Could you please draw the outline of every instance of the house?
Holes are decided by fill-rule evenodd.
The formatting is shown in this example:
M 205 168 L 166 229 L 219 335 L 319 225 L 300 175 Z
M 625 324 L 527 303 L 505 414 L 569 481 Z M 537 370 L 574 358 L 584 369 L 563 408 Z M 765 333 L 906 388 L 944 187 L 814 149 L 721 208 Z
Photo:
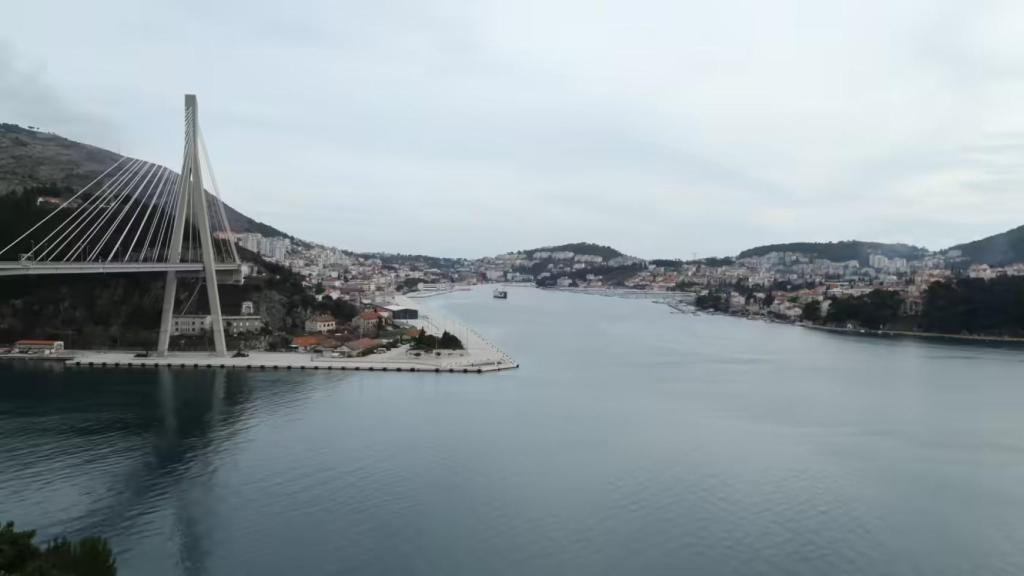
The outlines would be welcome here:
M 210 315 L 196 315 L 180 315 L 172 317 L 172 322 L 171 333 L 174 336 L 187 335 L 200 335 L 206 333 L 211 327 L 212 323 Z
M 308 350 L 318 345 L 319 341 L 318 336 L 297 336 L 292 339 L 291 346 L 303 351 Z
M 301 351 L 309 351 L 319 349 L 330 349 L 337 348 L 339 343 L 332 338 L 321 334 L 316 334 L 312 335 L 300 336 L 293 337 L 291 346 Z
M 64 342 L 56 340 L 43 340 L 23 339 L 16 342 L 14 347 L 16 351 L 23 353 L 41 352 L 47 354 L 58 353 L 64 351 Z
M 171 335 L 176 336 L 188 336 L 201 335 L 212 329 L 212 319 L 210 315 L 198 315 L 180 315 L 172 317 Z M 262 328 L 263 322 L 260 316 L 251 315 L 247 316 L 222 316 L 225 333 L 233 335 L 249 332 L 257 332 Z
M 384 323 L 385 319 L 381 314 L 373 310 L 367 310 L 358 315 L 351 321 L 351 325 L 362 335 L 371 334 L 376 334 L 379 326 Z
M 232 335 L 251 332 L 257 332 L 262 328 L 263 322 L 261 316 L 251 315 L 243 315 L 241 316 L 224 316 L 223 320 L 225 332 Z
M 411 320 L 418 319 L 418 309 L 395 305 L 390 305 L 385 307 L 388 311 L 390 316 L 393 320 Z
M 384 318 L 386 322 L 390 321 L 392 318 L 392 312 L 389 306 L 379 305 L 374 305 L 373 310 L 379 314 Z
M 342 347 L 342 351 L 348 356 L 352 357 L 365 355 L 381 345 L 380 340 L 369 338 L 361 338 L 359 339 L 347 342 Z
M 305 331 L 311 333 L 324 333 L 333 332 L 336 328 L 336 321 L 334 317 L 326 314 L 317 314 L 305 322 Z

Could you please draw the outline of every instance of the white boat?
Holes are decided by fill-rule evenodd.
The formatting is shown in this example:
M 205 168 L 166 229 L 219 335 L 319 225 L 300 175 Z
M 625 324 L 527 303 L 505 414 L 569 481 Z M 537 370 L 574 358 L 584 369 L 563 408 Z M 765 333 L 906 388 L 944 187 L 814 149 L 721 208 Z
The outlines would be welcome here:
M 496 299 L 507 299 L 508 296 L 507 291 L 499 288 L 495 288 L 493 292 L 493 297 Z

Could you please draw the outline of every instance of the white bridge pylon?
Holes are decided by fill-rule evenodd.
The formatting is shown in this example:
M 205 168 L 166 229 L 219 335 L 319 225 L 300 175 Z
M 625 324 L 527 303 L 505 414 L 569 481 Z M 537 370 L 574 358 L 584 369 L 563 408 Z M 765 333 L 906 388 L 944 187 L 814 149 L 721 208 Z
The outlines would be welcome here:
M 185 95 L 185 137 L 181 174 L 150 162 L 124 157 L 117 162 L 0 251 L 0 275 L 165 272 L 165 288 L 157 346 L 158 355 L 166 355 L 169 345 L 178 279 L 183 276 L 202 277 L 207 287 L 215 352 L 219 355 L 226 355 L 223 321 L 217 285 L 218 281 L 241 282 L 241 265 L 199 124 L 197 98 L 193 95 Z M 204 172 L 209 178 L 210 188 L 204 187 Z

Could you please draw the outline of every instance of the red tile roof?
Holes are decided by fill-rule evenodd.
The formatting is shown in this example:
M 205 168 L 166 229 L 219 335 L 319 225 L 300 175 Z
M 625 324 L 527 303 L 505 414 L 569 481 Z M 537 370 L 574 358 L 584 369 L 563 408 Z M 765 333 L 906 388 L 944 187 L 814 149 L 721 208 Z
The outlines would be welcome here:
M 316 336 L 297 336 L 293 338 L 292 343 L 294 345 L 302 347 L 306 347 L 315 345 L 319 342 L 319 338 Z
M 379 340 L 371 338 L 362 338 L 345 343 L 345 347 L 355 351 L 360 351 L 375 347 L 381 344 Z

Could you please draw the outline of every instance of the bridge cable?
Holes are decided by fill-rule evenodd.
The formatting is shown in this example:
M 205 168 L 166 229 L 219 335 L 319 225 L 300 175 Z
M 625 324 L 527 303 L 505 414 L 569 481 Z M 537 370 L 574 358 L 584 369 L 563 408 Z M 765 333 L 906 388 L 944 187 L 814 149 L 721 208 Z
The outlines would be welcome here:
M 100 241 L 97 247 L 89 257 L 90 261 L 98 254 L 102 251 L 105 244 L 109 240 L 136 200 L 139 200 L 138 207 L 141 208 L 142 204 L 142 199 L 152 187 L 154 178 L 158 173 L 160 167 L 155 164 L 151 164 L 148 172 L 137 190 L 132 191 L 124 208 L 113 223 L 108 227 L 106 233 Z M 124 229 L 120 237 L 113 247 L 106 261 L 110 261 L 126 234 L 131 223 L 130 221 Z M 143 188 L 147 188 L 147 192 L 140 194 L 140 192 Z M 137 208 L 135 214 L 139 213 Z M 134 214 L 131 220 L 134 221 Z
M 66 207 L 94 184 L 104 177 L 104 176 L 123 161 L 126 157 L 122 157 L 79 191 L 23 234 L 7 246 L 0 250 L 0 254 L 2 254 L 17 244 L 62 209 Z
M 129 230 L 131 230 L 136 218 L 141 211 L 144 205 L 146 205 L 146 211 L 126 252 L 123 262 L 127 262 L 138 238 L 155 203 L 156 196 L 152 193 L 157 182 L 163 183 L 166 178 L 166 170 L 162 167 L 158 166 L 155 175 L 157 176 L 151 180 L 149 187 L 138 203 L 136 210 L 129 221 L 124 228 L 120 237 L 112 250 L 110 255 L 106 261 L 109 262 L 125 237 Z M 159 192 L 159 186 L 157 186 L 155 191 Z
M 64 233 L 60 235 L 54 243 L 38 256 L 38 259 L 46 258 L 47 261 L 52 261 L 55 256 L 60 253 L 71 239 L 86 225 L 98 208 L 102 207 L 103 202 L 121 186 L 141 165 L 142 161 L 134 158 L 131 163 L 112 181 L 105 185 L 103 190 L 92 197 L 87 203 L 90 207 L 80 215 L 73 215 L 73 222 Z M 67 257 L 62 260 L 67 261 Z
M 140 249 L 138 261 L 141 262 L 148 250 L 150 241 L 157 228 L 157 220 L 166 201 L 167 183 L 172 177 L 172 171 L 166 168 L 162 169 L 162 178 L 156 192 L 139 227 L 140 233 L 147 220 L 149 224 L 143 246 Z M 125 256 L 125 263 L 131 257 L 132 251 L 139 236 L 137 233 Z M 149 218 L 151 211 L 153 216 L 151 220 Z
M 36 259 L 41 259 L 45 257 L 49 250 L 66 237 L 77 224 L 84 213 L 91 211 L 95 205 L 96 200 L 104 195 L 110 186 L 115 185 L 128 173 L 138 160 L 129 158 L 129 162 L 120 169 L 113 178 L 107 180 L 99 190 L 77 207 L 75 211 L 52 231 L 36 246 L 29 253 Z M 46 244 L 58 232 L 62 232 L 52 244 Z M 46 247 L 39 255 L 33 254 L 36 248 L 42 248 Z
M 210 175 L 212 186 L 218 209 L 231 253 L 232 261 L 238 264 L 239 260 L 233 234 L 230 227 L 230 223 L 227 217 L 212 164 L 209 157 L 207 144 L 201 126 L 197 126 L 199 134 L 199 139 L 200 145 L 206 165 Z
M 182 200 L 183 188 L 183 181 L 182 174 L 178 174 L 174 180 L 169 205 L 159 235 L 154 257 L 155 262 L 158 257 L 165 261 L 170 261 L 171 246 L 173 239 L 174 223 Z M 188 161 L 187 152 L 192 136 L 191 124 L 187 121 L 191 114 L 186 117 L 186 133 L 182 156 Z M 163 243 L 166 236 L 166 244 Z
M 146 172 L 149 168 L 149 162 L 143 162 L 140 168 L 132 178 L 130 182 L 115 194 L 113 199 L 109 206 L 94 222 L 88 233 L 80 240 L 77 246 L 68 257 L 71 261 L 80 254 L 84 254 L 88 249 L 88 244 L 100 229 L 101 225 L 103 225 L 117 209 L 119 204 L 136 183 Z M 84 261 L 90 261 L 87 257 Z

